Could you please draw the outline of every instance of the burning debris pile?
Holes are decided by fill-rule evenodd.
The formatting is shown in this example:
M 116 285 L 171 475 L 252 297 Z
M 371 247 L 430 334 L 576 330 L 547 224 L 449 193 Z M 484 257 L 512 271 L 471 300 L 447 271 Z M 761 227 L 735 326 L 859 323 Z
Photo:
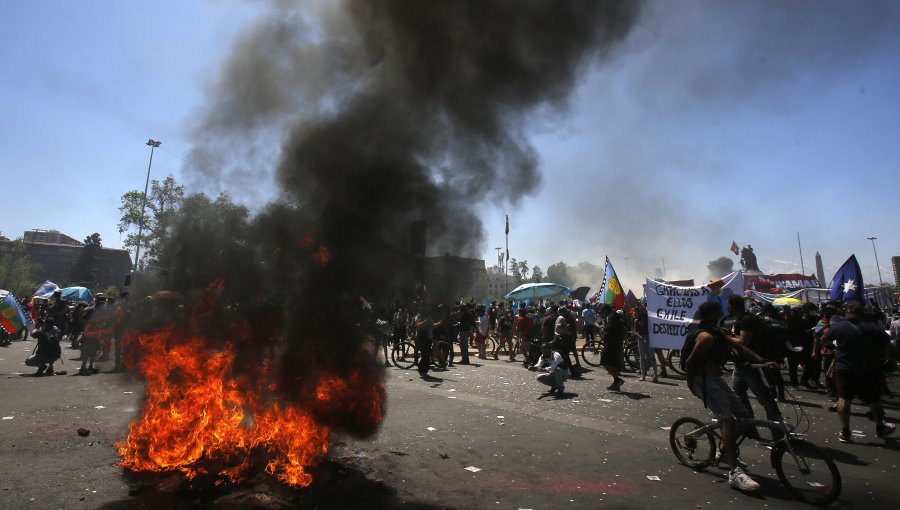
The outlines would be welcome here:
M 273 153 L 270 146 L 244 147 L 268 140 L 274 125 L 283 127 L 276 171 L 281 198 L 261 209 L 248 223 L 245 237 L 237 240 L 236 222 L 187 214 L 172 219 L 161 265 L 168 268 L 165 286 L 197 300 L 188 312 L 169 311 L 164 319 L 131 331 L 126 340 L 130 367 L 147 381 L 147 398 L 142 415 L 119 446 L 121 465 L 135 471 L 180 471 L 190 478 L 206 472 L 226 482 L 238 482 L 259 466 L 288 485 L 308 485 L 312 478 L 303 468 L 314 464 L 327 452 L 330 430 L 365 436 L 376 430 L 385 410 L 384 389 L 358 321 L 360 297 L 381 303 L 412 294 L 408 246 L 410 223 L 425 221 L 430 252 L 472 255 L 482 246 L 482 227 L 474 208 L 489 197 L 496 203 L 514 203 L 539 186 L 538 157 L 521 126 L 531 113 L 562 107 L 581 69 L 624 37 L 636 16 L 635 3 L 618 1 L 394 1 L 326 2 L 315 29 L 294 2 L 271 2 L 276 12 L 244 35 L 225 67 L 224 77 L 201 124 L 187 167 L 213 182 L 237 182 L 260 163 L 252 157 Z
M 127 340 L 130 357 L 125 360 L 126 366 L 140 373 L 147 385 L 147 394 L 141 419 L 130 426 L 128 439 L 116 446 L 122 458 L 120 465 L 135 471 L 181 471 L 189 480 L 215 466 L 219 477 L 230 482 L 240 482 L 261 463 L 265 471 L 288 485 L 306 486 L 313 480 L 303 467 L 314 465 L 328 450 L 328 436 L 333 423 L 352 422 L 357 427 L 376 427 L 383 417 L 384 388 L 375 372 L 353 371 L 346 376 L 320 374 L 315 384 L 299 388 L 306 393 L 287 395 L 272 375 L 286 370 L 275 357 L 259 356 L 251 362 L 235 359 L 240 354 L 275 346 L 258 345 L 253 326 L 243 318 L 233 319 L 222 316 L 221 304 L 215 296 L 222 289 L 219 281 L 195 308 L 187 321 L 177 321 L 158 328 L 133 333 Z M 214 318 L 225 321 L 218 326 L 210 323 Z

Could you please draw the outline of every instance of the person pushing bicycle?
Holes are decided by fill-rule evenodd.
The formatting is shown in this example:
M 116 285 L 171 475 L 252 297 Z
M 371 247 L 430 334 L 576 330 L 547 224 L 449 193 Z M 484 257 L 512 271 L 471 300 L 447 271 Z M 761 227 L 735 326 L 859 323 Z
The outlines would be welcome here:
M 722 433 L 724 456 L 730 468 L 728 479 L 730 487 L 743 491 L 755 491 L 760 485 L 747 475 L 739 464 L 736 452 L 736 440 L 738 433 L 738 419 L 751 417 L 750 413 L 732 389 L 722 377 L 722 364 L 734 353 L 761 363 L 767 362 L 747 347 L 732 343 L 716 325 L 724 313 L 719 303 L 709 301 L 701 304 L 698 308 L 688 337 L 695 335 L 693 347 L 685 361 L 688 386 L 692 393 L 703 401 L 704 407 L 709 409 L 723 424 Z

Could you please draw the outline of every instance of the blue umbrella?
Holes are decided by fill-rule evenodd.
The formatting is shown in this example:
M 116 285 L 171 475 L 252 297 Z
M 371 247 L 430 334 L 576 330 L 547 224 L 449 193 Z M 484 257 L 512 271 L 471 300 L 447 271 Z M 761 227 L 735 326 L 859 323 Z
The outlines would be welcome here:
M 62 298 L 69 301 L 77 301 L 92 302 L 94 298 L 90 290 L 84 287 L 74 286 L 76 287 L 71 287 L 63 288 L 61 294 Z
M 508 301 L 521 300 L 529 299 L 533 301 L 539 299 L 571 294 L 572 290 L 567 287 L 553 283 L 527 283 L 519 286 L 505 296 L 504 299 Z

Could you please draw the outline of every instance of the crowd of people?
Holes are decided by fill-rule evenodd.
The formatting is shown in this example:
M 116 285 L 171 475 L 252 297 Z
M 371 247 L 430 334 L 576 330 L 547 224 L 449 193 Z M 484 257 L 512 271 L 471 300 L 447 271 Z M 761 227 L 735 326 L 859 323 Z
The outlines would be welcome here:
M 886 420 L 880 397 L 890 393 L 887 375 L 897 368 L 900 333 L 900 308 L 891 317 L 878 307 L 865 307 L 858 302 L 811 304 L 779 308 L 739 296 L 728 297 L 726 314 L 718 302 L 707 302 L 699 306 L 681 351 L 681 369 L 686 375 L 687 387 L 713 415 L 723 422 L 723 447 L 717 458 L 730 465 L 729 484 L 736 489 L 750 491 L 760 487 L 744 471 L 735 451 L 735 435 L 756 436 L 756 430 L 739 430 L 741 419 L 755 416 L 750 397 L 752 392 L 768 421 L 784 422 L 779 404 L 787 402 L 786 386 L 823 390 L 833 402 L 829 409 L 837 414 L 839 441 L 853 442 L 850 426 L 852 400 L 858 399 L 869 407 L 877 438 L 893 435 L 896 425 Z M 404 341 L 414 342 L 418 355 L 417 370 L 426 377 L 433 364 L 441 368 L 472 363 L 469 356 L 498 359 L 502 352 L 511 362 L 521 358 L 522 368 L 537 372 L 536 380 L 552 395 L 563 397 L 567 385 L 585 372 L 578 355 L 577 340 L 602 342 L 600 363 L 611 379 L 608 391 L 622 391 L 623 348 L 626 338 L 637 339 L 639 354 L 638 380 L 657 382 L 667 375 L 665 354 L 648 343 L 648 312 L 641 302 L 619 311 L 609 305 L 563 301 L 538 305 L 460 302 L 450 306 L 394 303 L 392 307 L 374 307 L 361 298 L 360 315 L 354 319 L 363 334 L 376 340 L 375 357 L 388 366 L 392 347 Z M 62 357 L 61 341 L 80 351 L 78 375 L 97 373 L 96 362 L 114 359 L 113 371 L 121 370 L 124 328 L 131 311 L 126 293 L 115 302 L 98 293 L 92 303 L 65 301 L 57 290 L 50 299 L 23 299 L 21 305 L 34 322 L 35 350 L 25 363 L 36 368 L 36 377 L 57 374 L 56 364 Z M 449 355 L 448 344 L 458 356 Z
M 38 368 L 34 376 L 49 376 L 57 374 L 56 365 L 62 358 L 61 342 L 69 342 L 69 348 L 80 350 L 80 355 L 76 360 L 82 363 L 76 375 L 90 375 L 98 372 L 96 362 L 114 359 L 113 371 L 121 371 L 121 329 L 126 311 L 128 294 L 121 295 L 119 303 L 114 304 L 102 293 L 95 294 L 93 302 L 65 300 L 58 289 L 48 299 L 23 298 L 19 305 L 35 325 L 30 334 L 37 342 L 34 351 L 26 360 L 26 365 Z M 18 333 L 26 340 L 30 332 L 27 328 Z
M 760 486 L 745 473 L 734 447 L 740 419 L 755 417 L 749 394 L 753 394 L 769 421 L 784 422 L 779 404 L 788 402 L 785 392 L 787 385 L 815 390 L 823 389 L 833 404 L 828 408 L 838 416 L 840 442 L 853 442 L 849 423 L 851 402 L 857 398 L 869 407 L 877 438 L 893 435 L 896 425 L 885 420 L 881 396 L 890 393 L 886 376 L 897 368 L 900 333 L 900 308 L 890 316 L 876 306 L 865 307 L 859 303 L 806 303 L 798 307 L 778 307 L 737 296 L 729 296 L 726 314 L 717 301 L 701 304 L 687 335 L 681 358 L 689 389 L 723 423 L 724 448 L 716 457 L 730 466 L 729 484 L 738 490 L 753 491 Z M 646 381 L 652 370 L 652 382 L 668 375 L 663 351 L 649 346 L 647 309 L 641 304 L 619 311 L 607 305 L 563 301 L 542 306 L 460 303 L 448 308 L 438 304 L 430 315 L 421 304 L 409 311 L 399 303 L 387 315 L 393 332 L 382 337 L 381 347 L 387 366 L 389 344 L 413 337 L 420 354 L 418 370 L 425 377 L 431 362 L 434 348 L 442 342 L 459 343 L 459 364 L 469 364 L 470 344 L 479 358 L 497 357 L 502 344 L 511 361 L 521 354 L 524 368 L 540 372 L 535 379 L 559 397 L 570 379 L 578 379 L 583 372 L 575 345 L 579 334 L 586 342 L 599 338 L 604 343 L 600 363 L 613 380 L 606 389 L 619 392 L 623 385 L 623 341 L 629 331 L 637 338 L 640 354 L 639 381 Z M 498 339 L 492 353 L 485 348 L 488 334 Z M 741 431 L 745 435 L 759 438 L 757 430 Z M 730 370 L 730 382 L 722 377 Z

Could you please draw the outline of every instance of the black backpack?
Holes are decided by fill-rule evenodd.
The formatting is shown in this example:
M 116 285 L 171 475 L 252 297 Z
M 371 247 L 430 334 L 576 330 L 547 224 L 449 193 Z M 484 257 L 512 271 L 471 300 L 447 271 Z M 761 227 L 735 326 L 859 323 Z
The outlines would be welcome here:
M 696 339 L 700 332 L 704 331 L 712 335 L 716 341 L 716 344 L 709 355 L 719 360 L 723 363 L 727 360 L 730 354 L 730 348 L 727 340 L 722 332 L 716 328 L 704 328 L 697 326 L 692 326 L 689 329 L 680 352 L 680 359 L 679 364 L 682 371 L 686 371 L 686 361 L 690 356 L 696 343 Z

